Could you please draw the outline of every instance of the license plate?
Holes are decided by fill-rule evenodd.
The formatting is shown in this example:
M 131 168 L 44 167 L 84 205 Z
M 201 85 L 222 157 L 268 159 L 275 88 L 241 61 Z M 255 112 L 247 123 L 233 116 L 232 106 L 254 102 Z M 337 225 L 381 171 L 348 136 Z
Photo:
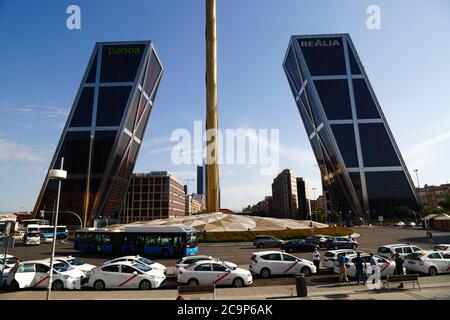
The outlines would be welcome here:
M 415 264 L 415 262 L 410 260 L 407 262 L 410 264 Z

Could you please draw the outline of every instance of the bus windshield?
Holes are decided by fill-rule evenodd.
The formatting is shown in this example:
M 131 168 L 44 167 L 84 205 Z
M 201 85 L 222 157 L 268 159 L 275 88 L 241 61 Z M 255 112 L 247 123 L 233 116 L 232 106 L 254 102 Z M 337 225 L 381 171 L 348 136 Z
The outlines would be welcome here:
M 186 233 L 186 244 L 190 245 L 197 244 L 197 240 L 196 233 L 194 232 L 188 232 L 190 233 Z

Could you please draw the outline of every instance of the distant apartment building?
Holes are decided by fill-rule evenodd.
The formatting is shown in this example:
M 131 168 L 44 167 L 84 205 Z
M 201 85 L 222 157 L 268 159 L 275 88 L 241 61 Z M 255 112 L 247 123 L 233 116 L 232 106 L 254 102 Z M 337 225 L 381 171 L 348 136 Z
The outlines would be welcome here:
M 252 213 L 262 213 L 273 214 L 273 197 L 271 196 L 266 196 L 264 200 L 259 201 L 257 204 L 248 207 Z
M 315 200 L 311 200 L 311 212 L 315 213 L 314 212 L 320 209 L 323 209 L 325 212 L 326 210 L 326 204 L 325 197 L 322 195 Z
M 205 197 L 204 195 L 194 194 L 188 194 L 190 195 L 186 195 L 185 200 L 186 205 L 185 207 L 186 215 L 188 215 L 197 214 L 202 212 L 205 211 L 206 207 L 205 202 Z
M 139 173 L 133 174 L 131 180 L 119 218 L 122 223 L 128 223 L 136 221 L 144 221 L 172 217 L 185 216 L 185 196 L 183 184 L 167 171 L 153 171 L 149 173 Z
M 308 183 L 304 178 L 298 177 L 296 180 L 297 186 L 297 190 L 298 208 L 301 220 L 302 219 L 307 219 L 310 214 L 311 210 L 311 206 L 310 202 L 312 197 L 311 196 L 311 191 L 310 187 Z
M 439 202 L 443 201 L 447 195 L 450 195 L 450 184 L 441 184 L 443 185 L 436 186 L 430 185 L 432 186 L 426 185 L 422 188 L 418 188 L 419 195 L 422 200 L 424 207 L 437 207 L 439 204 Z
M 297 188 L 297 183 L 296 178 L 293 174 L 291 170 L 285 169 L 275 178 L 272 184 L 272 190 L 273 204 L 274 216 L 280 218 L 284 218 L 299 219 L 298 207 Z

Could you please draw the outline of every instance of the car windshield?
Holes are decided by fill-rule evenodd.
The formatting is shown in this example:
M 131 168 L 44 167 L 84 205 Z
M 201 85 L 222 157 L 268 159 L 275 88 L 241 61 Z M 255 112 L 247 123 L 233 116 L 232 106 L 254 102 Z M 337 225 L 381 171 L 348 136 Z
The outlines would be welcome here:
M 136 260 L 147 265 L 150 265 L 154 263 L 155 262 L 151 260 L 144 257 L 141 257 Z
M 434 250 L 441 251 L 446 251 L 448 248 L 448 246 L 442 245 L 438 245 L 434 247 Z
M 78 258 L 72 258 L 74 259 L 69 259 L 67 260 L 70 265 L 76 266 L 80 266 L 84 264 L 85 264 L 85 262 Z
M 228 268 L 231 270 L 236 270 L 237 268 L 236 266 L 230 263 L 224 262 L 223 264 Z
M 145 272 L 147 272 L 153 269 L 149 267 L 140 263 L 134 263 L 136 264 L 131 265 L 135 268 L 139 270 Z
M 55 265 L 53 266 L 56 271 L 60 272 L 64 272 L 70 270 L 70 267 L 64 263 L 55 263 L 57 264 L 53 264 Z

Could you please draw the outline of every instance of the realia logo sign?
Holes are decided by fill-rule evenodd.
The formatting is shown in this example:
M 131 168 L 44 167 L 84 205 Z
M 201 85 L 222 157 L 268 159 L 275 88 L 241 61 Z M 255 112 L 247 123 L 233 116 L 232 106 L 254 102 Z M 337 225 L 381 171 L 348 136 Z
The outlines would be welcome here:
M 327 47 L 340 46 L 341 44 L 342 43 L 338 40 L 336 39 L 313 39 L 309 40 L 304 40 L 300 41 L 301 47 Z

